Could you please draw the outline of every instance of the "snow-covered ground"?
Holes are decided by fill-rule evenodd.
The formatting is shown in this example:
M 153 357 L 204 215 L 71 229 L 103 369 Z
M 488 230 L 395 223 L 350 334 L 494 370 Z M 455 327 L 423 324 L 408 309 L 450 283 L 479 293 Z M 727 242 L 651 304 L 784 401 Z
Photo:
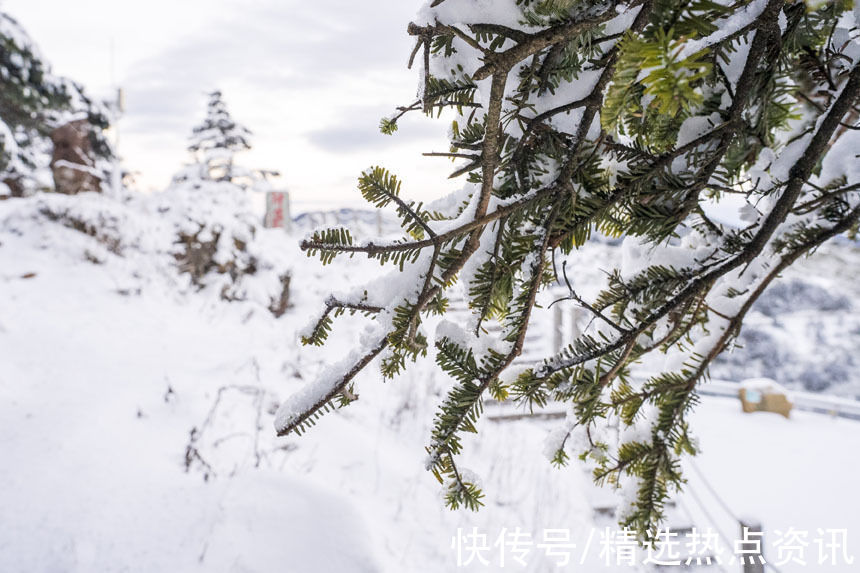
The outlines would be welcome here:
M 360 324 L 347 317 L 338 323 L 327 348 L 299 349 L 295 334 L 318 309 L 326 292 L 379 271 L 379 267 L 348 259 L 323 268 L 297 251 L 295 237 L 257 228 L 250 249 L 265 245 L 275 262 L 244 284 L 245 300 L 222 301 L 223 276 L 198 287 L 177 273 L 169 236 L 177 219 L 193 208 L 168 196 L 122 201 L 94 196 L 39 196 L 0 204 L 0 572 L 172 571 L 336 572 L 397 571 L 422 572 L 499 570 L 500 547 L 492 547 L 503 527 L 532 533 L 537 544 L 544 529 L 567 529 L 581 552 L 589 535 L 607 525 L 594 515 L 594 489 L 579 468 L 553 469 L 542 454 L 542 441 L 557 421 L 526 418 L 510 421 L 482 419 L 480 437 L 466 441 L 465 463 L 483 478 L 487 506 L 477 513 L 444 510 L 436 482 L 423 466 L 431 416 L 450 382 L 426 361 L 387 385 L 370 369 L 357 383 L 360 401 L 324 418 L 304 437 L 275 438 L 272 423 L 276 405 L 344 351 Z M 810 531 L 809 568 L 790 563 L 779 567 L 783 572 L 816 570 L 815 529 L 847 528 L 850 553 L 860 556 L 860 502 L 855 490 L 860 423 L 799 412 L 790 421 L 769 414 L 742 415 L 737 401 L 706 397 L 694 419 L 703 452 L 694 463 L 733 512 L 762 520 L 769 543 L 789 527 Z M 713 498 L 694 467 L 687 468 L 692 489 L 704 503 L 706 516 L 687 493 L 672 516 L 734 536 L 736 526 Z M 49 212 L 113 213 L 121 249 L 43 214 Z M 562 569 L 536 545 L 520 567 L 509 555 L 503 570 L 605 570 L 596 537 L 583 565 L 576 550 L 570 568 Z M 488 536 L 490 565 L 457 566 L 455 534 L 475 528 Z M 279 264 L 291 267 L 293 308 L 278 319 L 265 306 Z M 855 571 L 845 563 L 828 571 Z
M 691 424 L 698 436 L 702 453 L 685 464 L 689 484 L 688 491 L 681 498 L 681 504 L 690 509 L 698 523 L 710 523 L 732 539 L 738 537 L 738 525 L 708 490 L 709 483 L 736 518 L 759 522 L 764 526 L 768 549 L 764 555 L 774 563 L 787 555 L 785 534 L 791 529 L 808 532 L 804 565 L 794 562 L 779 565 L 780 571 L 856 571 L 860 563 L 860 497 L 857 492 L 856 477 L 860 464 L 855 453 L 860 451 L 860 422 L 794 410 L 789 420 L 773 413 L 741 414 L 738 400 L 708 397 L 694 415 Z M 853 566 L 840 557 L 834 565 L 819 562 L 818 538 L 829 544 L 831 535 L 827 530 L 847 530 L 847 555 L 855 557 Z M 703 515 L 695 496 L 702 500 L 713 521 Z

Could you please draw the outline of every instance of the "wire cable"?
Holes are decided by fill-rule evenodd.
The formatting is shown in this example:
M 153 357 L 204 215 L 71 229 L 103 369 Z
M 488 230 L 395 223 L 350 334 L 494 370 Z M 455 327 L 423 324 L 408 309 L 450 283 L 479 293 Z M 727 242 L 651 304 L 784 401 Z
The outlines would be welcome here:
M 709 522 L 713 529 L 723 541 L 730 550 L 733 546 L 733 542 L 725 535 L 717 525 L 716 521 L 713 517 L 707 510 L 705 505 L 690 483 L 688 482 L 686 489 L 686 492 L 690 494 L 691 498 L 693 499 L 708 522 Z
M 733 519 L 739 523 L 744 521 L 737 517 L 737 516 L 709 482 L 702 471 L 691 457 L 688 460 L 691 466 L 697 474 L 706 488 L 716 500 L 722 509 Z
M 703 472 L 692 458 L 688 458 L 691 465 L 703 484 L 725 512 L 735 521 L 742 526 L 744 522 L 735 514 L 706 478 Z M 713 523 L 714 522 L 705 509 L 704 505 L 695 493 L 692 487 L 688 484 L 688 490 L 696 501 L 708 519 Z M 774 571 L 774 573 L 782 573 L 779 569 L 768 560 L 764 565 Z M 762 547 L 762 558 L 764 558 L 764 547 Z M 721 537 L 723 537 L 722 533 L 717 530 Z
M 678 502 L 684 510 L 693 525 L 696 522 L 689 508 L 680 496 Z M 721 531 L 716 528 L 716 524 L 711 520 L 706 511 L 702 508 L 702 512 L 705 516 L 707 521 L 713 525 L 712 529 L 716 531 L 725 544 L 726 541 Z M 717 562 L 712 565 L 716 565 L 723 573 L 728 573 L 728 572 L 721 562 Z M 690 491 L 689 483 L 687 491 Z M 698 506 L 702 507 L 700 502 Z

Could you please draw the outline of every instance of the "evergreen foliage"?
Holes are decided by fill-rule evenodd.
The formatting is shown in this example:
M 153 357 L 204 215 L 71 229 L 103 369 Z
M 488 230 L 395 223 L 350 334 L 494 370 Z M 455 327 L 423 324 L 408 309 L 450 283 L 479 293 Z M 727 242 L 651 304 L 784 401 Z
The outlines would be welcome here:
M 233 181 L 235 177 L 244 174 L 237 171 L 234 165 L 234 154 L 250 149 L 249 139 L 252 134 L 248 129 L 234 121 L 224 102 L 220 91 L 216 90 L 208 94 L 209 99 L 206 116 L 202 123 L 194 128 L 188 150 L 194 155 L 202 180 Z
M 460 162 L 453 175 L 465 178 L 462 190 L 428 209 L 402 198 L 400 180 L 380 167 L 363 173 L 358 186 L 365 198 L 380 209 L 394 203 L 405 230 L 400 240 L 356 243 L 346 229 L 321 230 L 301 244 L 303 249 L 327 263 L 340 254 L 363 255 L 397 267 L 384 300 L 365 290 L 329 306 L 306 343 L 323 344 L 333 325 L 331 309 L 369 306 L 382 335 L 364 342 L 341 376 L 326 381 L 314 400 L 287 401 L 276 424 L 280 435 L 299 430 L 350 392 L 356 374 L 380 354 L 383 375 L 390 377 L 428 349 L 430 338 L 421 328 L 426 314 L 445 311 L 448 291 L 459 283 L 474 313 L 474 323 L 463 329 L 447 323 L 435 335 L 435 361 L 456 382 L 435 416 L 426 465 L 444 485 L 449 506 L 477 509 L 483 496 L 475 478 L 458 466 L 462 432 L 476 432 L 486 396 L 540 408 L 554 401 L 569 405 L 574 417 L 563 440 L 554 445 L 551 462 L 562 466 L 574 455 L 592 463 L 596 481 L 636 490 L 620 521 L 649 539 L 662 519 L 665 499 L 683 485 L 679 456 L 696 452 L 687 421 L 711 362 L 736 338 L 749 307 L 783 269 L 836 235 L 856 232 L 860 215 L 859 119 L 860 32 L 851 1 L 811 2 L 776 0 L 640 0 L 594 3 L 563 0 L 500 0 L 477 17 L 464 0 L 433 0 L 408 29 L 417 40 L 411 61 L 423 61 L 421 97 L 381 123 L 382 132 L 393 134 L 402 115 L 417 110 L 436 117 L 443 108 L 453 114 L 449 157 Z M 589 329 L 559 353 L 515 376 L 505 372 L 521 352 L 538 291 L 559 279 L 552 264 L 558 257 L 574 257 L 595 231 L 622 238 L 642 256 L 610 274 L 603 293 L 587 302 L 570 289 L 570 297 L 594 317 Z M 708 208 L 727 195 L 739 196 L 757 207 L 739 228 L 713 221 Z M 637 363 L 648 353 L 666 353 L 666 369 L 643 381 L 632 375 Z M 481 324 L 497 320 L 504 334 L 494 340 Z M 516 27 L 509 20 L 513 9 L 520 14 Z
M 45 182 L 34 179 L 33 172 L 46 167 L 50 159 L 50 142 L 48 137 L 53 130 L 72 120 L 86 119 L 91 129 L 89 136 L 96 159 L 112 159 L 112 151 L 103 133 L 109 126 L 108 114 L 104 106 L 88 97 L 81 86 L 65 78 L 54 76 L 29 36 L 12 17 L 0 11 L 0 181 L 17 188 L 20 193 L 28 193 L 49 185 Z

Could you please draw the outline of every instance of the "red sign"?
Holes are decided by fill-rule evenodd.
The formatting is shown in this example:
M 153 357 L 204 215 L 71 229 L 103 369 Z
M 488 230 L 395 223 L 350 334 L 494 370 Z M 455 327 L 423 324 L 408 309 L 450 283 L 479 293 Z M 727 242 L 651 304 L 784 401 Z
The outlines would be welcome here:
M 268 228 L 283 228 L 288 229 L 291 222 L 288 192 L 268 192 L 266 202 L 266 213 L 264 226 Z

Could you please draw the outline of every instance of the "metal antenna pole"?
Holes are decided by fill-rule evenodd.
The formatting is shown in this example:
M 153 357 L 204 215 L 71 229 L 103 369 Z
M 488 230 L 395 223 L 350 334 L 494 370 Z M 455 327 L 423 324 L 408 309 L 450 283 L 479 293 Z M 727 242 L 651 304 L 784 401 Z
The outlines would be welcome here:
M 123 89 L 118 85 L 116 78 L 116 51 L 115 38 L 111 36 L 110 41 L 109 57 L 110 65 L 109 73 L 111 86 L 115 91 L 113 101 L 109 103 L 109 107 L 111 115 L 111 122 L 114 132 L 113 150 L 114 152 L 111 188 L 112 192 L 115 196 L 119 196 L 122 191 L 122 171 L 120 161 L 119 147 L 120 143 L 120 127 L 119 122 L 125 110 Z

